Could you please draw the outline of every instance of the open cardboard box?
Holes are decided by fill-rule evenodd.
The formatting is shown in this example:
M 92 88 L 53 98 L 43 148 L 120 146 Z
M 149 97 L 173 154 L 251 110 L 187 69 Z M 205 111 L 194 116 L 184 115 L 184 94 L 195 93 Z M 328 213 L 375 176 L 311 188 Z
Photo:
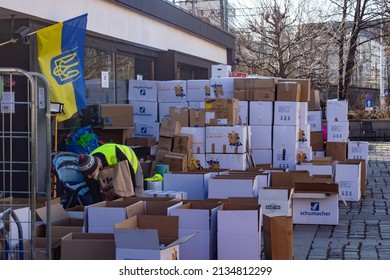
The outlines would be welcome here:
M 338 183 L 314 182 L 297 182 L 294 184 L 293 205 L 293 224 L 319 224 L 337 225 L 339 221 L 339 188 Z
M 120 223 L 115 224 L 114 234 L 116 249 L 116 260 L 129 260 L 134 259 L 141 260 L 176 260 L 180 259 L 180 250 L 179 245 L 196 235 L 196 233 L 180 238 L 178 238 L 178 231 L 179 217 L 175 216 L 143 215 L 136 215 L 138 216 L 133 216 Z
M 179 237 L 184 237 L 194 233 L 198 234 L 191 239 L 180 245 L 180 259 L 185 260 L 213 260 L 217 259 L 217 215 L 217 211 L 221 205 L 221 203 L 208 201 L 189 201 L 171 211 L 170 216 L 179 216 Z

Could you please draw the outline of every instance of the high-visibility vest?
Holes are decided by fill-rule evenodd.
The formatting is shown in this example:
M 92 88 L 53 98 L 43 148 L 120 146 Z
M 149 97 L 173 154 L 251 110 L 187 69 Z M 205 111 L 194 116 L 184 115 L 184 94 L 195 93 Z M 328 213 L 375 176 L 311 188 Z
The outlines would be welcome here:
M 138 165 L 139 165 L 137 157 L 133 150 L 129 147 L 124 145 L 120 145 L 112 143 L 108 143 L 101 146 L 100 146 L 90 153 L 93 155 L 99 153 L 103 154 L 105 158 L 108 165 L 113 165 L 117 163 L 119 159 L 120 162 L 121 158 L 118 158 L 117 151 L 116 149 L 118 149 L 125 155 L 127 159 L 130 163 L 135 173 L 137 172 Z

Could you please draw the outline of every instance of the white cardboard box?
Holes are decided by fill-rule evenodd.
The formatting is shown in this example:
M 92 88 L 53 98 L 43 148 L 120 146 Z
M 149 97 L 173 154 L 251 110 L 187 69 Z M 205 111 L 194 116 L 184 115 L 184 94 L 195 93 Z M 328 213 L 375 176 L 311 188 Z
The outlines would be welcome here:
M 239 119 L 239 124 L 244 125 L 248 125 L 249 123 L 249 101 L 239 101 L 238 111 Z
M 145 101 L 156 101 L 157 103 L 157 81 L 143 80 L 129 80 L 129 84 L 128 99 L 130 101 L 134 100 Z
M 185 80 L 172 80 L 170 81 L 158 81 L 158 89 L 157 93 L 158 97 L 158 102 L 187 102 L 187 91 L 186 87 L 187 83 Z
M 329 121 L 336 122 L 347 122 L 348 120 L 348 101 L 346 100 L 329 99 L 327 100 L 326 113 L 326 119 L 329 123 Z
M 288 149 L 288 148 L 284 150 L 282 149 L 273 149 L 273 155 L 272 166 L 276 168 L 284 168 L 290 170 L 295 170 L 297 162 L 297 149 Z
M 222 169 L 244 170 L 248 168 L 247 156 L 248 156 L 246 153 L 242 154 L 221 154 L 207 153 L 206 156 L 206 163 L 209 165 L 205 167 L 207 168 L 211 167 L 211 163 L 216 164 Z
M 261 260 L 261 241 L 262 237 L 261 232 L 262 216 L 261 207 L 256 204 L 223 204 L 217 212 L 217 244 L 218 260 Z
M 236 177 L 231 177 L 231 175 L 221 175 L 219 176 L 215 176 L 209 180 L 209 187 L 208 198 L 215 198 L 220 199 L 232 197 L 257 197 L 258 193 L 258 186 L 257 177 L 244 177 L 240 178 Z
M 133 133 L 133 137 L 154 137 L 157 139 L 159 139 L 159 137 L 160 123 L 156 122 L 137 121 L 135 124 L 135 132 Z
M 359 201 L 361 198 L 361 163 L 339 163 L 335 165 L 335 180 L 339 185 L 339 191 L 342 198 L 346 201 Z
M 256 150 L 258 149 L 254 149 L 250 152 L 252 152 L 252 157 L 255 164 L 271 164 L 272 166 L 272 161 L 273 153 L 272 149 L 262 149 Z
M 270 187 L 266 187 L 259 190 L 259 203 L 261 206 L 263 214 L 273 214 L 291 216 L 292 214 L 292 200 L 293 188 Z
M 288 150 L 295 150 L 298 148 L 299 130 L 299 126 L 295 125 L 274 125 L 273 128 L 273 147 L 271 147 L 275 150 L 287 149 Z
M 274 102 L 268 101 L 249 101 L 249 124 L 252 125 L 273 125 L 273 119 L 274 113 L 273 108 Z
M 342 122 L 338 122 L 328 121 L 327 124 L 327 141 L 330 142 L 348 142 L 349 134 L 349 123 L 348 121 Z
M 179 217 L 179 237 L 183 237 L 196 232 L 196 236 L 184 243 L 180 245 L 180 258 L 183 260 L 213 260 L 217 259 L 217 211 L 220 207 L 220 203 L 204 201 L 190 201 L 172 210 L 170 215 Z
M 225 98 L 229 99 L 234 98 L 234 78 L 230 77 L 223 77 L 219 78 L 211 78 L 210 81 L 210 93 L 211 91 L 210 97 L 213 98 Z
M 164 174 L 163 189 L 165 191 L 182 191 L 187 193 L 187 198 L 190 200 L 203 200 L 208 197 L 208 193 L 209 181 L 213 174 L 206 170 L 203 172 L 190 172 L 186 173 L 184 172 L 177 173 L 171 172 Z
M 211 96 L 210 80 L 187 80 L 187 101 L 191 102 L 196 101 L 200 102 L 204 102 L 205 98 L 210 98 Z
M 220 153 L 239 154 L 247 152 L 247 139 L 248 131 L 247 126 L 206 126 L 206 153 Z
M 304 125 L 308 124 L 308 120 L 307 122 L 308 116 L 308 102 L 298 102 L 300 103 L 299 108 L 299 118 L 300 120 L 299 125 Z
M 293 215 L 292 213 L 293 220 L 293 224 L 306 224 L 329 225 L 337 225 L 339 221 L 339 192 L 337 183 L 301 182 L 296 182 L 294 186 L 293 203 Z
M 83 231 L 90 233 L 113 233 L 114 227 L 115 224 L 123 221 L 128 218 L 127 210 L 130 206 L 132 208 L 131 212 L 135 214 L 140 214 L 144 213 L 144 203 L 141 201 L 133 202 L 135 201 L 102 201 L 85 207 L 84 216 L 84 227 Z
M 295 126 L 299 125 L 300 120 L 299 117 L 299 107 L 300 103 L 299 102 L 279 101 L 275 101 L 274 116 L 274 125 L 284 125 L 288 126 L 291 125 Z
M 367 164 L 368 160 L 368 142 L 364 141 L 349 141 L 348 144 L 348 159 L 364 159 L 366 162 Z
M 271 150 L 272 148 L 272 128 L 274 128 L 270 125 L 265 126 L 261 125 L 252 125 L 248 127 L 249 129 L 250 136 L 249 137 L 249 143 L 250 143 L 249 147 L 253 150 Z
M 309 125 L 310 123 L 310 131 L 314 132 L 317 131 L 322 131 L 322 111 L 318 110 L 320 111 L 308 111 L 307 116 L 307 121 Z
M 157 122 L 158 120 L 158 115 L 157 113 L 158 105 L 157 101 L 129 101 L 129 102 L 133 107 L 133 113 L 134 119 L 135 121 L 142 120 L 140 121 Z
M 231 75 L 232 70 L 232 66 L 230 65 L 220 64 L 216 64 L 218 65 L 212 65 L 211 72 L 211 77 L 213 78 L 230 77 Z

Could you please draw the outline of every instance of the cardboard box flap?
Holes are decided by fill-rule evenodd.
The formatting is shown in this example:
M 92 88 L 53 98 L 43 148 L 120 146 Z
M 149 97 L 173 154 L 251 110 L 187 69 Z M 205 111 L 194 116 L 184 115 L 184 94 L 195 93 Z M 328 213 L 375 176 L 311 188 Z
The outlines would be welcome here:
M 50 212 L 51 222 L 54 222 L 59 221 L 70 217 L 61 204 L 55 203 L 50 206 Z M 47 222 L 47 207 L 42 207 L 37 209 L 36 210 L 37 214 L 42 221 L 46 224 Z
M 197 235 L 197 233 L 194 233 L 181 237 L 173 242 L 166 246 L 165 247 L 164 249 L 167 248 L 175 246 L 185 242 L 192 238 L 196 235 Z
M 338 183 L 317 182 L 295 182 L 294 187 L 295 194 L 298 193 L 313 193 L 338 194 L 339 192 L 339 187 Z
M 114 228 L 114 235 L 115 243 L 117 248 L 121 248 L 144 249 L 150 249 L 155 250 L 160 248 L 158 234 L 157 230 L 153 229 L 148 229 L 126 228 Z

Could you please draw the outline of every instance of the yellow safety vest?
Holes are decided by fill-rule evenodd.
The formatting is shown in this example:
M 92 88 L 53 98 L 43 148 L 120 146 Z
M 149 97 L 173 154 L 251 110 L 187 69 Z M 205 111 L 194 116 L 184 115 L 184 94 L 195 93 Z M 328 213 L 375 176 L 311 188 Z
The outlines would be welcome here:
M 93 152 L 92 150 L 91 155 L 93 155 L 97 153 L 100 153 L 104 155 L 108 165 L 112 165 L 117 164 L 118 160 L 116 152 L 116 148 L 118 148 L 125 155 L 132 166 L 135 174 L 137 172 L 138 164 L 139 166 L 137 157 L 134 152 L 130 147 L 124 145 L 120 145 L 112 143 L 108 143 L 96 148 Z

